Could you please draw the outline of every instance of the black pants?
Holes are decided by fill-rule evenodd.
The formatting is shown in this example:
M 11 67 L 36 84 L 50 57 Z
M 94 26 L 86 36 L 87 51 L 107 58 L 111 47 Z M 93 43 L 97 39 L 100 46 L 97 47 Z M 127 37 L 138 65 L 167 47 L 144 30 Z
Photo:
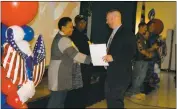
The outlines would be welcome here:
M 124 108 L 124 96 L 126 91 L 128 87 L 130 82 L 127 82 L 123 84 L 117 85 L 112 85 L 108 84 L 107 80 L 105 83 L 105 95 L 107 103 L 107 108 Z
M 92 70 L 92 66 L 91 65 L 87 65 L 81 64 L 81 70 L 83 83 L 82 94 L 82 101 L 84 105 L 84 107 L 87 105 L 89 97 L 88 98 L 89 93 L 88 95 L 89 91 L 91 84 L 90 85 L 91 80 Z
M 90 69 L 89 65 L 81 64 L 81 70 L 83 83 L 83 87 L 81 88 L 72 90 L 68 92 L 65 104 L 65 108 L 85 108 L 87 106 L 89 98 L 89 93 L 88 95 L 90 87 L 91 86 L 90 83 L 92 72 Z

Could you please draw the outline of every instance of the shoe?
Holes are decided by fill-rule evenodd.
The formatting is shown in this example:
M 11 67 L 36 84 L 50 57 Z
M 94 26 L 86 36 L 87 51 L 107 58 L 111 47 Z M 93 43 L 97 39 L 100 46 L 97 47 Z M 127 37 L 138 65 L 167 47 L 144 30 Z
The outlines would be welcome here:
M 146 95 L 143 93 L 138 94 L 144 99 L 146 98 Z
M 141 93 L 131 96 L 131 98 L 134 98 L 138 100 L 145 100 L 145 94 Z

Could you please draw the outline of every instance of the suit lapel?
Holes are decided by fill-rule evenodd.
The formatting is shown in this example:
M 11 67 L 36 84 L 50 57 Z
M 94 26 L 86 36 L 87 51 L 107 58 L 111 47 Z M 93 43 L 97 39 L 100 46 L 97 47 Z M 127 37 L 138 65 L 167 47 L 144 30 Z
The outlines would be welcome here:
M 123 27 L 122 25 L 121 25 L 115 34 L 115 36 L 114 37 L 120 36 L 117 34 L 119 34 Z
M 121 25 L 115 34 L 110 45 L 109 50 L 108 48 L 108 53 L 109 53 L 112 46 L 116 38 L 120 36 L 121 35 L 119 35 L 123 27 L 122 25 Z

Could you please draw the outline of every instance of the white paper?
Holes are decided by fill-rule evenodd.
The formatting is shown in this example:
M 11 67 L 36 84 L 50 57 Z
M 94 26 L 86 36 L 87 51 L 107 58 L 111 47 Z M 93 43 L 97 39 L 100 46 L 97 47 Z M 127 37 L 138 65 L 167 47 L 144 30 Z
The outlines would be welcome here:
M 91 56 L 93 65 L 96 66 L 108 66 L 109 64 L 103 61 L 103 57 L 107 55 L 106 48 L 106 44 L 93 44 L 89 45 Z

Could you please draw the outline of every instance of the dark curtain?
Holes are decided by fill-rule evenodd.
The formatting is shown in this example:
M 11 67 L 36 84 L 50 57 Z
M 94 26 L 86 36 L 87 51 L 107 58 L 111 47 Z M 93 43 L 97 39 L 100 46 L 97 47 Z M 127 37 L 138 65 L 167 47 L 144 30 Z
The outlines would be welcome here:
M 112 9 L 117 9 L 121 11 L 122 15 L 122 21 L 124 26 L 130 29 L 134 32 L 135 32 L 135 28 L 136 14 L 137 2 L 133 1 L 126 2 L 120 1 L 108 2 L 108 1 L 106 2 L 93 2 L 92 9 L 92 19 L 91 36 L 91 41 L 94 43 L 104 43 L 108 40 L 109 36 L 110 35 L 112 30 L 107 26 L 106 21 L 106 12 Z M 87 12 L 82 10 L 87 7 L 88 2 L 81 2 L 81 9 L 80 13 L 84 15 L 87 15 Z

